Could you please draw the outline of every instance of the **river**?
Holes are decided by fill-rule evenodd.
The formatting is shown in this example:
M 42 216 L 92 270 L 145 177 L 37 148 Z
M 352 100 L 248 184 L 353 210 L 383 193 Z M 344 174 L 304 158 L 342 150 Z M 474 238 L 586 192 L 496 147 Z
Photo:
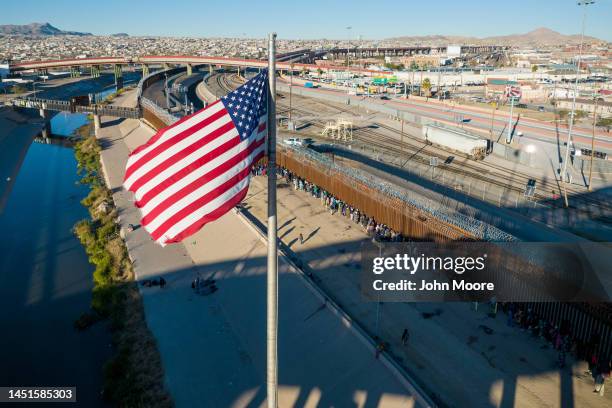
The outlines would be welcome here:
M 88 216 L 87 211 L 79 202 L 88 192 L 87 187 L 78 183 L 73 148 L 60 145 L 32 142 L 32 128 L 21 124 L 9 134 L 1 135 L 8 127 L 0 127 L 0 150 L 7 152 L 17 151 L 26 153 L 19 168 L 19 160 L 0 160 L 0 175 L 6 176 L 0 182 L 0 194 L 7 196 L 4 207 L 0 206 L 0 230 L 3 236 L 0 242 L 0 386 L 77 386 L 77 403 L 69 406 L 97 407 L 104 406 L 100 397 L 104 362 L 111 356 L 110 336 L 105 323 L 99 323 L 82 332 L 75 331 L 72 324 L 82 313 L 88 311 L 91 300 L 93 266 L 89 263 L 85 251 L 71 230 L 75 222 Z M 52 118 L 52 134 L 69 135 L 77 128 L 87 122 L 86 115 L 61 113 Z M 16 156 L 11 152 L 6 158 Z

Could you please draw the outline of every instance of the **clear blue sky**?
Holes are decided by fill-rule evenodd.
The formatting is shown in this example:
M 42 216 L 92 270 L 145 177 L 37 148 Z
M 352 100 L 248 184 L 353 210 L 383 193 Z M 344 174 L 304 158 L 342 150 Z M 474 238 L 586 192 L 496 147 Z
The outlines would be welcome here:
M 0 24 L 24 24 L 32 22 L 49 22 L 60 29 L 105 34 L 125 32 L 131 35 L 187 36 L 206 37 L 214 36 L 249 37 L 263 37 L 270 31 L 278 31 L 280 38 L 348 38 L 346 26 L 352 26 L 351 38 L 377 39 L 406 35 L 450 34 L 482 37 L 526 32 L 538 27 L 547 27 L 565 34 L 580 33 L 581 13 L 574 0 L 434 0 L 427 1 L 385 0 L 370 1 L 354 0 L 292 0 L 276 1 L 254 0 L 169 0 L 165 1 L 99 0 L 91 1 L 47 0 L 13 0 L 0 3 Z M 586 34 L 612 41 L 612 0 L 599 0 L 589 8 Z

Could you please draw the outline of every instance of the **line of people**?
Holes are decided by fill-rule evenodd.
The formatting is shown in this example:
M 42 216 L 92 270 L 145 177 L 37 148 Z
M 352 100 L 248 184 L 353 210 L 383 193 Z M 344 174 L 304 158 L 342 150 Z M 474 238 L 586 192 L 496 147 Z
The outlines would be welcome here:
M 595 391 L 603 397 L 605 381 L 609 377 L 612 370 L 612 349 L 602 354 L 598 354 L 600 342 L 600 337 L 597 333 L 593 333 L 588 341 L 583 341 L 572 333 L 571 325 L 568 320 L 563 320 L 559 325 L 553 324 L 533 310 L 530 304 L 507 302 L 501 304 L 501 310 L 507 314 L 507 324 L 511 327 L 517 326 L 523 331 L 529 332 L 532 336 L 541 338 L 553 346 L 558 352 L 558 364 L 560 368 L 565 367 L 567 353 L 571 353 L 577 358 L 589 362 L 589 371 L 595 382 Z
M 288 183 L 293 185 L 294 189 L 306 192 L 319 199 L 332 215 L 338 213 L 345 217 L 349 217 L 353 222 L 362 226 L 369 236 L 374 237 L 379 241 L 396 242 L 400 242 L 404 241 L 404 237 L 399 233 L 395 231 L 385 224 L 379 223 L 372 217 L 367 215 L 362 211 L 349 205 L 345 202 L 339 199 L 329 192 L 310 182 L 294 174 L 286 168 L 277 166 L 277 171 L 279 176 L 284 178 Z M 260 165 L 252 167 L 252 175 L 265 176 L 267 170 L 266 166 Z

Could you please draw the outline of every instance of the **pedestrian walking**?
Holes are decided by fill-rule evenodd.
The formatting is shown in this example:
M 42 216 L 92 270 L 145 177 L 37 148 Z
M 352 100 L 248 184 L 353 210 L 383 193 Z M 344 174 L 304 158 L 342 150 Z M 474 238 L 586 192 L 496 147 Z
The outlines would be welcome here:
M 405 328 L 403 332 L 401 337 L 402 345 L 407 345 L 409 337 L 409 334 L 407 328 Z
M 598 393 L 602 398 L 604 395 L 605 384 L 606 378 L 610 376 L 610 362 L 604 359 L 600 359 L 596 372 L 595 381 L 595 385 L 594 392 Z
M 300 244 L 303 245 L 304 241 L 304 238 L 301 232 L 299 235 Z
M 595 387 L 593 392 L 598 393 L 600 396 L 604 396 L 605 381 L 605 377 L 602 373 L 598 373 L 595 379 Z

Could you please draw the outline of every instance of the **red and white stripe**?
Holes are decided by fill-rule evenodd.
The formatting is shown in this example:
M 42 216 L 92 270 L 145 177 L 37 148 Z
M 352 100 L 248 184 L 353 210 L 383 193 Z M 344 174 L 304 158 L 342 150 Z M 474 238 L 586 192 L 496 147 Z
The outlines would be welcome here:
M 182 119 L 173 125 L 161 130 L 146 143 L 132 152 L 128 160 L 123 187 L 135 194 L 135 203 L 142 211 L 142 226 L 149 232 L 153 239 L 162 245 L 179 241 L 196 232 L 207 223 L 220 217 L 240 202 L 246 195 L 249 183 L 251 166 L 263 157 L 265 151 L 266 117 L 261 117 L 258 128 L 248 138 L 241 140 L 228 112 L 221 101 L 217 101 L 206 108 Z

